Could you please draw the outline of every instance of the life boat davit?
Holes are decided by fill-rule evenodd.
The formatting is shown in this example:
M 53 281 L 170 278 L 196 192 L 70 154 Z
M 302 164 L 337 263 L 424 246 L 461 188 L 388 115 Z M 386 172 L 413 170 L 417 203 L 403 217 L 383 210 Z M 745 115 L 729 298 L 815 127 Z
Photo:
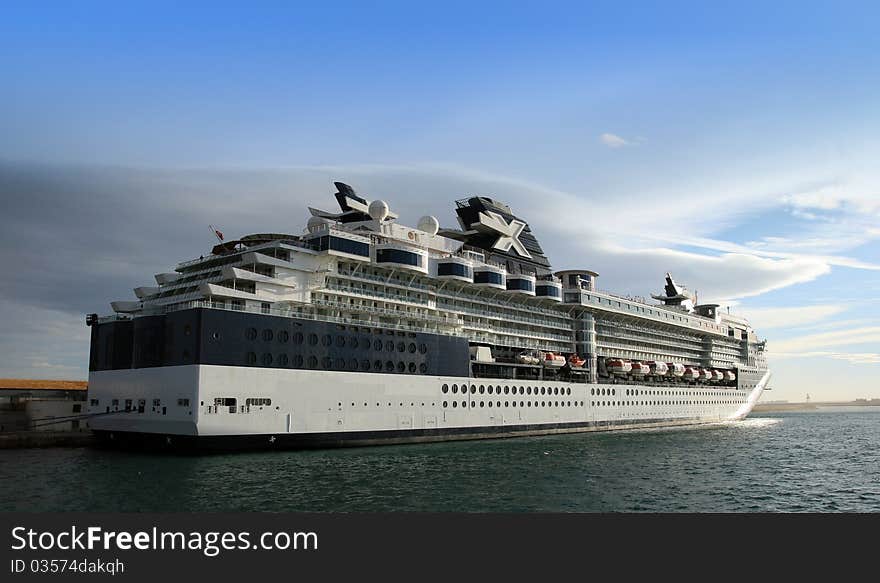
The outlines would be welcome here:
M 737 377 L 736 378 L 736 374 L 732 371 L 726 371 L 725 374 L 725 379 L 728 381 L 735 381 Z
M 626 375 L 632 370 L 632 366 L 630 362 L 619 358 L 606 359 L 606 368 L 611 374 L 618 375 Z
M 712 380 L 713 376 L 714 376 L 712 370 L 710 369 L 702 368 L 704 369 L 700 369 L 700 380 L 709 381 L 707 380 Z
M 716 381 L 723 381 L 725 377 L 724 372 L 716 369 L 712 371 L 713 375 L 713 380 Z
M 681 377 L 685 376 L 685 368 L 684 364 L 680 363 L 666 363 L 668 367 L 668 375 L 676 377 Z
M 639 377 L 647 375 L 650 373 L 650 367 L 646 364 L 639 362 L 632 362 L 632 368 L 630 374 L 633 376 L 639 376 Z
M 684 378 L 688 380 L 696 380 L 700 378 L 700 369 L 693 367 L 685 367 L 684 374 Z
M 566 362 L 565 358 L 562 356 L 552 352 L 547 352 L 544 357 L 543 361 L 543 365 L 548 368 L 558 368 L 564 366 Z

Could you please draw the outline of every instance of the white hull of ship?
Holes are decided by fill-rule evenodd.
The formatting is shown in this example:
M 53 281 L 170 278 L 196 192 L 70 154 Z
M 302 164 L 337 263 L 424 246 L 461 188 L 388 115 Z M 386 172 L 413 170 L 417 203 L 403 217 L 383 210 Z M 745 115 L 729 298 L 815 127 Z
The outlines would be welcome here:
M 455 378 L 201 365 L 91 372 L 89 381 L 91 428 L 106 441 L 125 441 L 136 435 L 158 446 L 207 445 L 209 449 L 308 447 L 485 438 L 706 424 L 741 419 L 749 414 L 768 382 L 769 372 L 751 389 L 715 388 L 710 385 L 682 385 L 593 384 L 477 378 Z M 235 406 L 216 405 L 218 399 L 235 399 Z M 125 411 L 126 401 L 130 401 L 131 411 Z

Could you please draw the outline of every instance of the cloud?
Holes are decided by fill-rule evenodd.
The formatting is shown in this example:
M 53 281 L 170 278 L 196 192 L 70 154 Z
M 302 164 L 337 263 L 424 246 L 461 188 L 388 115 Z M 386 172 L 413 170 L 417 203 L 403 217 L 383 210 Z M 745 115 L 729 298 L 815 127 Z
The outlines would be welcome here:
M 605 145 L 611 148 L 619 148 L 630 145 L 632 143 L 615 134 L 609 133 L 604 133 L 600 135 L 600 141 Z
M 590 268 L 600 272 L 600 289 L 644 296 L 661 288 L 666 270 L 698 293 L 703 301 L 749 297 L 822 277 L 834 265 L 859 262 L 846 258 L 752 248 L 706 237 L 723 222 L 703 220 L 729 199 L 742 201 L 722 217 L 733 221 L 740 209 L 764 208 L 767 196 L 744 196 L 735 189 L 719 193 L 720 202 L 683 193 L 675 206 L 657 193 L 634 193 L 622 216 L 619 198 L 590 193 L 576 195 L 531 182 L 450 165 L 360 165 L 221 170 L 169 170 L 91 167 L 16 166 L 0 163 L 0 262 L 16 266 L 15 277 L 0 278 L 0 315 L 5 318 L 0 340 L 8 352 L 0 357 L 0 368 L 40 376 L 84 365 L 89 346 L 82 315 L 92 312 L 107 313 L 112 300 L 133 298 L 132 287 L 153 284 L 153 274 L 173 269 L 176 263 L 209 252 L 214 240 L 206 225 L 214 224 L 230 238 L 254 232 L 300 233 L 308 216 L 306 206 L 334 209 L 332 180 L 345 180 L 368 198 L 386 198 L 405 224 L 413 224 L 424 214 L 437 215 L 444 226 L 456 225 L 451 200 L 479 193 L 503 200 L 527 220 L 556 268 Z M 16 328 L 39 325 L 23 336 Z
M 772 352 L 770 358 L 774 361 L 778 360 L 799 359 L 831 358 L 831 359 L 849 362 L 851 364 L 861 365 L 866 364 L 880 364 L 880 353 L 868 352 L 853 353 L 820 351 L 807 351 L 809 352 L 784 353 Z
M 774 342 L 768 348 L 773 353 L 799 353 L 815 351 L 822 348 L 837 346 L 847 346 L 871 343 L 880 343 L 880 326 L 864 326 L 826 332 L 808 334 Z
M 820 322 L 845 311 L 848 307 L 834 304 L 826 305 L 813 305 L 790 307 L 741 307 L 738 312 L 749 319 L 752 325 L 761 330 L 779 328 L 790 328 Z

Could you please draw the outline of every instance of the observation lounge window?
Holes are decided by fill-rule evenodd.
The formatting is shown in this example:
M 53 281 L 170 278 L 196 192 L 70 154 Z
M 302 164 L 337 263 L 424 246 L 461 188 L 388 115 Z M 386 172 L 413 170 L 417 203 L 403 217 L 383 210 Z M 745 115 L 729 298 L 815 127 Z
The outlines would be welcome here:
M 503 285 L 503 278 L 502 274 L 496 272 L 490 271 L 482 271 L 474 273 L 474 283 L 485 283 L 490 284 Z
M 530 280 L 515 278 L 511 279 L 508 279 L 506 283 L 508 290 L 534 291 L 533 283 Z
M 421 257 L 419 254 L 398 249 L 379 249 L 376 254 L 376 261 L 380 263 L 395 263 L 405 265 L 409 265 L 417 267 L 421 267 Z
M 472 276 L 471 268 L 468 266 L 463 264 L 451 262 L 438 264 L 438 275 L 443 276 L 457 276 L 467 278 L 471 278 Z
M 332 250 L 365 257 L 369 257 L 369 244 L 364 242 L 356 241 L 339 237 L 325 235 L 312 240 L 312 244 L 317 251 Z
M 536 295 L 541 296 L 560 297 L 560 291 L 558 287 L 552 286 L 544 286 L 540 285 L 536 287 Z

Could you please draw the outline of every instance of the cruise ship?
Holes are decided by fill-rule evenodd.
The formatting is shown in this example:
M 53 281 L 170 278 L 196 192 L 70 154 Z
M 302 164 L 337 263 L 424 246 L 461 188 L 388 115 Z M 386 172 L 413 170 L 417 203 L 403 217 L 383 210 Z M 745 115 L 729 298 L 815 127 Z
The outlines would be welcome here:
M 91 332 L 89 386 L 90 427 L 101 441 L 111 445 L 195 451 L 323 447 L 486 438 L 711 424 L 747 417 L 769 380 L 764 346 L 747 320 L 713 304 L 695 304 L 694 295 L 661 271 L 653 301 L 604 292 L 595 272 L 585 268 L 554 271 L 531 227 L 504 203 L 481 195 L 455 201 L 456 228 L 441 228 L 437 217 L 423 216 L 414 228 L 401 224 L 387 201 L 366 199 L 347 184 L 335 182 L 338 212 L 313 209 L 299 234 L 261 233 L 226 241 L 220 232 L 211 253 L 178 264 L 172 272 L 155 274 L 155 284 L 133 288 L 135 299 L 111 302 L 112 315 L 85 317 Z

